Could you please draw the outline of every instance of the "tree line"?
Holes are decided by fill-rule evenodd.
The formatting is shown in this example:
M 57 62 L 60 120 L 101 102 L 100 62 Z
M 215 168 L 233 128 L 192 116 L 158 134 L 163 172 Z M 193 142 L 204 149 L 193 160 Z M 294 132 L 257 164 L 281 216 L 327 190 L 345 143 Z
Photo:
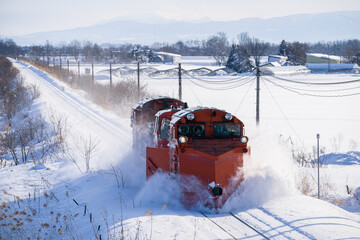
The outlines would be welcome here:
M 215 60 L 217 65 L 226 65 L 238 71 L 246 71 L 250 66 L 249 57 L 256 58 L 259 53 L 265 56 L 274 54 L 287 56 L 289 61 L 295 65 L 301 65 L 305 64 L 306 58 L 306 53 L 313 52 L 341 56 L 348 62 L 356 63 L 360 64 L 360 41 L 356 39 L 337 41 L 307 43 L 295 41 L 291 42 L 284 40 L 277 44 L 266 42 L 256 38 L 252 38 L 246 33 L 241 33 L 231 43 L 225 33 L 220 32 L 202 40 L 194 40 L 178 41 L 174 43 L 155 43 L 150 46 L 135 44 L 99 44 L 88 41 L 79 42 L 77 39 L 65 44 L 65 42 L 55 45 L 48 41 L 41 45 L 36 45 L 20 47 L 11 39 L 0 39 L 0 54 L 14 57 L 25 56 L 34 60 L 52 61 L 55 57 L 67 59 L 71 57 L 76 61 L 80 60 L 88 62 L 107 63 L 107 62 L 118 63 L 128 63 L 133 61 L 146 62 L 152 62 L 154 52 L 166 52 L 178 54 L 185 56 L 212 56 Z M 256 65 L 257 59 L 253 59 Z

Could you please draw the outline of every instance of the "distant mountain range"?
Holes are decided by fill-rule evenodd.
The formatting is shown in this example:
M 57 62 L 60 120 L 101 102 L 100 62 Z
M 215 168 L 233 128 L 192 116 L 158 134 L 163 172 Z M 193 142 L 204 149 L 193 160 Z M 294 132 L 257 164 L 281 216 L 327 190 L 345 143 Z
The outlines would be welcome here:
M 177 21 L 171 21 L 158 19 L 155 23 L 150 24 L 143 21 L 128 20 L 121 18 L 111 21 L 87 27 L 76 28 L 67 30 L 43 32 L 11 37 L 17 44 L 21 45 L 44 44 L 47 39 L 53 44 L 57 44 L 61 42 L 68 42 L 75 39 L 82 41 L 87 40 L 101 44 L 106 43 L 116 44 L 117 43 L 128 43 L 151 44 L 155 42 L 175 42 L 179 40 L 186 40 L 193 39 L 202 40 L 219 32 L 225 32 L 231 42 L 237 40 L 236 36 L 242 32 L 248 32 L 251 37 L 256 37 L 262 40 L 274 43 L 279 43 L 283 38 L 287 41 L 315 42 L 320 41 L 328 41 L 360 38 L 360 11 L 345 11 L 341 12 L 337 12 L 313 14 L 300 14 L 266 19 L 258 18 L 247 18 L 234 21 L 227 21 L 223 22 L 215 21 L 191 22 Z

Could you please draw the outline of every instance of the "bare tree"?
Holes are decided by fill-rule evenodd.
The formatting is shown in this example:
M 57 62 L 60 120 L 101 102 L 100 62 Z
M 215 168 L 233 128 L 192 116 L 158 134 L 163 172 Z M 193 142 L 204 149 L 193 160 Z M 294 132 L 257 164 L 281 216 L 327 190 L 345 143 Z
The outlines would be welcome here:
M 82 138 L 84 137 L 79 138 L 79 140 L 75 145 L 78 150 L 82 155 L 85 161 L 86 167 L 86 172 L 89 172 L 90 170 L 90 162 L 91 158 L 95 152 L 96 147 L 97 147 L 100 142 L 95 136 L 95 138 L 90 135 L 89 136 L 88 138 Z
M 72 57 L 73 55 L 76 61 L 77 61 L 79 56 L 81 45 L 81 44 L 78 40 L 74 40 L 70 43 L 69 47 L 72 54 Z
M 85 58 L 86 61 L 93 61 L 93 44 L 89 41 L 85 41 L 83 44 L 83 54 Z
M 270 45 L 269 43 L 260 40 L 256 38 L 250 38 L 247 33 L 242 33 L 238 35 L 238 39 L 240 48 L 250 56 L 254 59 L 255 66 L 259 66 L 261 57 L 265 54 Z
M 289 44 L 288 45 L 288 50 L 287 54 L 288 58 L 289 61 L 296 65 L 305 65 L 306 63 L 306 52 L 307 52 L 309 48 L 307 44 L 305 43 L 301 43 L 297 41 L 294 42 Z
M 65 42 L 61 42 L 59 47 L 58 48 L 59 55 L 61 60 L 63 58 L 61 57 L 66 55 L 66 44 Z
M 40 60 L 41 55 L 42 57 L 43 51 L 43 46 L 34 45 L 32 46 L 31 47 L 30 52 L 30 56 L 31 56 L 36 60 Z
M 103 50 L 99 45 L 95 43 L 93 46 L 92 53 L 93 56 L 95 61 L 99 62 L 101 58 Z
M 22 51 L 20 47 L 16 45 L 16 43 L 11 39 L 0 39 L 0 54 L 2 54 L 8 56 L 17 57 L 21 52 Z
M 356 39 L 352 40 L 348 40 L 345 47 L 344 52 L 346 58 L 350 61 L 355 57 L 360 54 L 360 41 Z
M 44 46 L 44 49 L 47 60 L 47 64 L 49 64 L 50 60 L 50 56 L 53 51 L 53 47 L 50 43 L 49 40 L 46 40 L 46 42 Z
M 206 42 L 206 48 L 208 52 L 212 56 L 213 56 L 216 61 L 217 65 L 221 66 L 225 64 L 229 53 L 229 42 L 228 42 L 226 34 L 224 32 L 220 32 L 215 35 L 209 38 Z

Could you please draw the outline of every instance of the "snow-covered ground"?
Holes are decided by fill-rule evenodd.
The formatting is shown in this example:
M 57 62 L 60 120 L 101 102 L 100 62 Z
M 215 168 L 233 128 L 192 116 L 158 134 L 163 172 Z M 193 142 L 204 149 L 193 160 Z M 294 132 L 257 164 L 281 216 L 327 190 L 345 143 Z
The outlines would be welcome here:
M 70 145 L 76 145 L 80 141 L 91 137 L 99 142 L 90 163 L 91 173 L 81 173 L 74 163 L 65 157 L 43 163 L 29 163 L 0 169 L 0 202 L 7 202 L 10 211 L 31 211 L 31 218 L 23 228 L 25 236 L 39 236 L 43 239 L 94 239 L 101 234 L 102 239 L 120 239 L 123 235 L 128 239 L 264 239 L 255 232 L 230 215 L 230 211 L 272 239 L 357 239 L 360 235 L 360 203 L 346 193 L 346 184 L 353 190 L 360 186 L 360 162 L 359 157 L 360 145 L 360 95 L 328 98 L 302 95 L 280 88 L 268 81 L 261 81 L 260 126 L 255 124 L 255 84 L 252 76 L 192 77 L 188 75 L 183 76 L 183 99 L 191 106 L 201 105 L 224 109 L 236 115 L 244 122 L 252 150 L 251 158 L 245 160 L 245 181 L 217 214 L 208 209 L 186 210 L 181 204 L 178 184 L 166 175 L 158 175 L 145 182 L 145 161 L 131 150 L 131 131 L 129 118 L 122 118 L 100 108 L 87 101 L 82 91 L 76 91 L 27 64 L 14 63 L 28 84 L 34 83 L 39 86 L 42 95 L 35 102 L 32 114 L 40 114 L 46 118 L 50 115 L 67 116 L 70 132 L 67 140 Z M 317 176 L 314 167 L 301 168 L 292 162 L 291 141 L 295 149 L 302 148 L 309 152 L 316 146 L 316 133 L 320 134 L 320 145 L 326 149 L 326 153 L 343 153 L 341 156 L 329 155 L 329 165 L 319 170 L 323 181 L 328 184 L 325 200 L 301 195 L 297 189 L 300 180 L 307 176 L 311 189 Z M 148 89 L 161 95 L 178 97 L 178 81 L 176 77 L 162 79 L 142 78 Z M 359 74 L 309 74 L 283 77 L 297 81 L 320 82 L 338 82 L 359 79 Z M 310 91 L 297 91 L 319 95 L 359 92 L 359 83 L 343 86 L 296 86 Z M 79 157 L 78 166 L 84 171 L 86 162 Z M 163 69 L 177 67 L 167 64 Z M 353 150 L 356 155 L 346 154 Z M 76 148 L 70 150 L 76 155 Z M 6 227 L 0 225 L 0 232 Z M 311 194 L 318 193 L 312 188 Z

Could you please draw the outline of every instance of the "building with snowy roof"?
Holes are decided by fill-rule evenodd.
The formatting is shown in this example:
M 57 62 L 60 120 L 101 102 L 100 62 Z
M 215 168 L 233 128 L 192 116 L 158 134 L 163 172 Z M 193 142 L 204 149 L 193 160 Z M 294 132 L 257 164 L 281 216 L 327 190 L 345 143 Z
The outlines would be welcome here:
M 318 63 L 329 63 L 336 64 L 341 63 L 341 58 L 340 56 L 330 55 L 318 53 L 307 53 L 306 56 L 306 62 L 307 64 Z
M 351 63 L 347 64 L 343 63 L 333 64 L 335 63 L 310 63 L 306 64 L 306 67 L 311 70 L 311 72 L 315 73 L 334 72 L 353 73 L 360 73 L 360 68 L 357 64 Z
M 154 56 L 152 62 L 170 63 L 179 63 L 181 60 L 181 55 L 177 54 L 170 53 L 164 52 L 154 52 L 153 55 Z
M 265 67 L 281 67 L 281 64 L 278 62 L 267 62 L 265 63 L 260 65 L 260 68 Z

